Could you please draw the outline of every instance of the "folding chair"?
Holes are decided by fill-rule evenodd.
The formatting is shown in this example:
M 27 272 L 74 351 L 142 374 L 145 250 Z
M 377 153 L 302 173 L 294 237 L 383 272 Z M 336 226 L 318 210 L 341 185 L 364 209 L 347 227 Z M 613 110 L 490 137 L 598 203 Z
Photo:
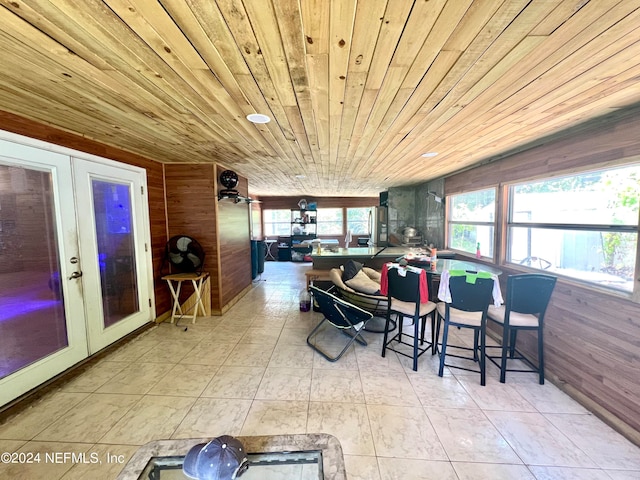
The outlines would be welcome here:
M 314 286 L 310 286 L 310 291 L 314 298 L 319 310 L 323 315 L 323 319 L 313 330 L 307 338 L 307 344 L 329 361 L 334 362 L 341 358 L 354 341 L 366 347 L 367 343 L 361 335 L 361 332 L 369 321 L 373 318 L 372 314 L 358 307 L 338 298 L 330 293 Z M 336 328 L 348 337 L 348 341 L 340 353 L 337 356 L 333 357 L 311 341 L 318 334 L 325 323 L 329 324 Z

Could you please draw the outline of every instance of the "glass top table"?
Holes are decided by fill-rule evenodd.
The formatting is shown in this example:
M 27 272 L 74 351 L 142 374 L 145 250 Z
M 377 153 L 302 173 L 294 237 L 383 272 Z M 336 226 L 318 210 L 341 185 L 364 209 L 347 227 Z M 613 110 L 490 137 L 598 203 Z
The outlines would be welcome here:
M 342 451 L 339 441 L 333 436 L 325 434 L 301 434 L 297 435 L 252 436 L 236 436 L 245 447 L 249 461 L 249 469 L 239 477 L 243 480 L 283 480 L 287 479 L 312 480 L 346 480 L 346 476 Z M 162 440 L 151 442 L 141 447 L 134 455 L 119 475 L 118 480 L 184 480 L 189 479 L 182 471 L 182 465 L 186 454 L 192 446 L 199 443 L 208 442 L 212 438 L 178 440 Z

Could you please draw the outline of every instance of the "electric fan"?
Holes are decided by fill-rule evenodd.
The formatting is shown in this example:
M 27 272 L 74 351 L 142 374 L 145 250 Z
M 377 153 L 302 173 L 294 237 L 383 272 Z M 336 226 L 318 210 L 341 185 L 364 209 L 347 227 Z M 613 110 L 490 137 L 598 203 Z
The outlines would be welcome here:
M 183 273 L 202 273 L 205 255 L 203 248 L 195 239 L 185 235 L 178 235 L 169 239 L 166 246 L 166 259 L 171 265 L 175 269 Z

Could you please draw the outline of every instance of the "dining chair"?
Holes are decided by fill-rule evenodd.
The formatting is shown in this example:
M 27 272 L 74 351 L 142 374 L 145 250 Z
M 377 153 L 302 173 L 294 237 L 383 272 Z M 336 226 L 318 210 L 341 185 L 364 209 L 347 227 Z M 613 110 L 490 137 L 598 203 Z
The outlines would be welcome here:
M 444 321 L 444 325 L 438 375 L 442 378 L 445 366 L 458 369 L 480 373 L 482 386 L 486 384 L 486 363 L 485 359 L 487 311 L 492 300 L 495 279 L 485 272 L 450 271 L 443 274 L 441 281 L 447 283 L 443 286 L 450 292 L 450 297 L 437 304 L 438 317 L 435 340 L 436 347 L 438 343 L 441 322 Z M 463 345 L 449 344 L 449 330 L 451 326 L 473 330 L 473 348 Z M 468 368 L 463 366 L 446 363 L 447 356 L 477 362 L 480 369 Z M 472 351 L 473 357 L 450 352 L 446 352 L 452 348 L 456 351 Z
M 381 283 L 381 293 L 387 293 L 387 308 L 382 351 L 382 357 L 385 357 L 386 351 L 388 349 L 413 360 L 412 369 L 418 371 L 418 358 L 431 348 L 432 354 L 435 354 L 434 340 L 436 304 L 429 299 L 426 272 L 420 268 L 402 266 L 395 264 L 386 264 L 383 268 Z M 431 341 L 425 345 L 424 339 L 427 316 L 431 316 Z M 413 336 L 403 332 L 403 318 L 411 318 L 413 326 Z M 398 331 L 392 338 L 388 338 L 390 330 L 393 330 L 391 316 L 396 316 Z M 400 345 L 410 346 L 412 350 L 410 354 Z M 412 339 L 410 344 L 404 338 Z
M 355 342 L 367 347 L 367 341 L 360 335 L 367 323 L 373 318 L 372 314 L 335 296 L 330 293 L 312 285 L 309 289 L 314 298 L 319 310 L 323 316 L 323 318 L 307 337 L 307 344 L 330 362 L 335 362 L 340 359 L 351 345 Z M 341 350 L 337 355 L 333 356 L 326 351 L 326 346 L 320 347 L 314 337 L 319 333 L 325 323 L 334 327 L 344 334 L 349 339 Z
M 487 356 L 491 361 L 500 368 L 500 382 L 504 384 L 507 371 L 520 372 L 537 372 L 539 376 L 539 383 L 544 385 L 544 347 L 543 334 L 545 313 L 557 280 L 555 276 L 544 274 L 520 274 L 508 276 L 507 281 L 507 288 L 505 304 L 499 307 L 490 306 L 488 312 L 488 319 L 502 327 L 502 345 L 490 348 L 501 348 L 501 356 Z M 537 366 L 516 349 L 517 333 L 521 330 L 537 331 L 537 354 L 538 362 Z M 531 369 L 507 368 L 507 359 L 523 360 Z M 495 360 L 500 358 L 500 364 Z

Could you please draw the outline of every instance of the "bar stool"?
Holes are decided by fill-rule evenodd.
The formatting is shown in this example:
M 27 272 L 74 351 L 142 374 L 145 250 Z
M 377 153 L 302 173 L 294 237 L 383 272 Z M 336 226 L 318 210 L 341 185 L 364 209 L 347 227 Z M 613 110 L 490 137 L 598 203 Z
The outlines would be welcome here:
M 557 280 L 554 276 L 543 274 L 520 274 L 507 277 L 507 289 L 505 305 L 498 307 L 490 306 L 488 312 L 488 319 L 501 326 L 503 330 L 502 346 L 497 348 L 501 348 L 501 356 L 487 356 L 494 364 L 500 368 L 500 382 L 505 383 L 506 371 L 523 372 L 537 372 L 539 376 L 539 383 L 544 385 L 544 351 L 543 330 L 545 313 Z M 516 349 L 517 332 L 521 330 L 536 331 L 538 347 L 538 362 L 537 366 Z M 524 361 L 530 369 L 507 368 L 507 359 L 515 359 Z M 500 365 L 496 360 L 500 358 Z
M 434 338 L 435 324 L 435 314 L 436 304 L 429 299 L 426 274 L 424 270 L 410 266 L 406 267 L 391 263 L 383 266 L 381 285 L 381 294 L 386 292 L 388 306 L 383 341 L 382 358 L 388 349 L 413 360 L 412 370 L 417 371 L 417 364 L 419 356 L 431 349 L 432 355 L 435 354 Z M 403 322 L 404 317 L 413 319 L 414 334 L 410 335 L 402 332 Z M 424 340 L 426 321 L 428 315 L 431 315 L 431 341 L 424 347 Z M 397 316 L 398 333 L 389 340 L 388 336 L 392 322 L 391 318 L 392 314 Z M 412 355 L 400 350 L 400 344 L 412 347 Z M 403 340 L 403 335 L 412 339 L 412 344 Z M 419 327 L 422 320 L 422 328 Z

